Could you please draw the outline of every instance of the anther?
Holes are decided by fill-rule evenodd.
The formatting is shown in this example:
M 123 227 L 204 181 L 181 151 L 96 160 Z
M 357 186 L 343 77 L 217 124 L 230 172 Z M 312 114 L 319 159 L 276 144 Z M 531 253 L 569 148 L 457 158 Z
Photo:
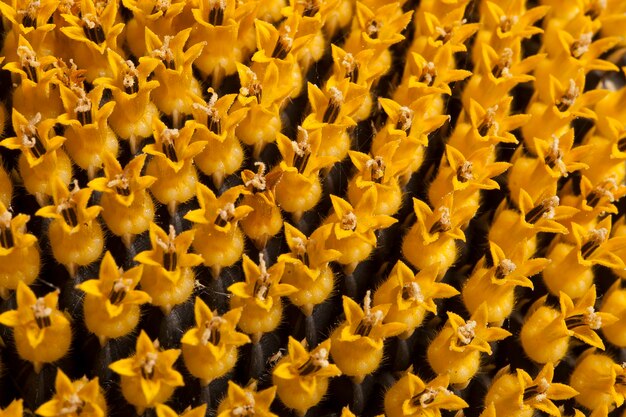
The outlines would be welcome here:
M 499 78 L 503 77 L 507 78 L 511 76 L 510 72 L 510 68 L 512 64 L 513 54 L 513 50 L 510 48 L 504 48 L 500 56 L 497 64 L 492 68 L 492 73 L 495 78 Z
M 375 158 L 371 159 L 366 162 L 366 166 L 370 171 L 370 175 L 372 180 L 376 183 L 381 183 L 384 178 L 385 171 L 386 167 L 385 163 L 382 157 L 376 156 Z
M 576 100 L 580 94 L 580 90 L 575 81 L 576 80 L 570 79 L 567 91 L 563 95 L 556 103 L 557 108 L 560 112 L 564 112 L 568 110 L 572 106 L 573 106 Z
M 427 62 L 422 69 L 422 72 L 419 78 L 419 82 L 423 83 L 430 87 L 433 86 L 435 81 L 437 77 L 437 70 L 435 64 L 432 62 Z
M 538 205 L 529 211 L 525 216 L 525 221 L 530 224 L 534 224 L 542 218 L 551 219 L 554 217 L 555 212 L 555 208 L 558 207 L 560 201 L 558 196 L 554 196 L 545 199 Z
M 36 301 L 31 307 L 35 318 L 35 321 L 39 329 L 42 329 L 51 326 L 51 319 L 52 309 L 46 306 L 44 298 L 40 296 Z
M 323 116 L 322 121 L 329 124 L 335 123 L 339 115 L 344 99 L 343 93 L 335 87 L 331 87 L 329 90 L 330 99 L 329 100 L 328 106 Z
M 608 236 L 608 230 L 605 228 L 599 228 L 591 231 L 586 242 L 582 245 L 581 250 L 581 254 L 584 260 L 589 258 L 599 247 L 603 243 L 607 240 Z
M 378 325 L 383 320 L 384 314 L 381 310 L 377 310 L 374 312 L 371 311 L 371 292 L 369 289 L 366 293 L 364 300 L 364 316 L 359 323 L 355 331 L 355 334 L 365 337 L 369 336 L 370 333 L 374 326 Z
M 100 44 L 105 41 L 106 37 L 103 28 L 100 23 L 98 17 L 91 14 L 85 14 L 82 18 L 83 26 L 83 30 L 87 38 L 91 41 L 97 44 Z
M 293 166 L 296 167 L 299 173 L 302 174 L 306 168 L 311 155 L 311 147 L 309 142 L 309 138 L 308 131 L 304 129 L 300 126 L 298 126 L 298 132 L 301 134 L 298 141 L 291 141 L 292 147 L 294 151 Z
M 452 229 L 452 225 L 450 216 L 450 212 L 449 208 L 445 207 L 440 207 L 438 210 L 439 215 L 439 219 L 435 221 L 432 225 L 429 230 L 429 234 L 444 233 Z
M 178 138 L 179 134 L 179 129 L 164 129 L 161 134 L 162 148 L 164 155 L 173 162 L 178 162 L 178 159 L 176 151 L 174 141 Z

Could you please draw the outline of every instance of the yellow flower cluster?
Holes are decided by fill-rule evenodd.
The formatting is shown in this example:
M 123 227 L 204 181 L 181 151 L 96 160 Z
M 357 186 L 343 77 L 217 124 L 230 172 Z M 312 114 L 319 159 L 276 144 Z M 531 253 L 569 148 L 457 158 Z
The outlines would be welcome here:
M 0 363 L 14 379 L 0 375 L 0 417 L 101 417 L 130 414 L 163 417 L 340 416 L 438 417 L 471 408 L 483 417 L 579 416 L 606 417 L 626 399 L 626 365 L 615 352 L 626 347 L 626 224 L 620 200 L 626 193 L 626 1 L 611 0 L 0 0 L 4 100 L 0 104 L 0 298 Z

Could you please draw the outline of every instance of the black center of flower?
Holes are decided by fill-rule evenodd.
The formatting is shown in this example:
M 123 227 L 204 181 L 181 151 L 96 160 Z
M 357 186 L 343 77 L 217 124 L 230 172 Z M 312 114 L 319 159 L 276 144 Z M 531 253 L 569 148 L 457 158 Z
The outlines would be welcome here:
M 124 87 L 124 91 L 128 94 L 133 94 L 138 92 L 139 90 L 139 85 L 138 87 L 139 82 L 138 77 L 134 75 L 131 76 L 132 83 L 125 83 Z
M 365 337 L 369 336 L 373 327 L 372 323 L 361 320 L 358 325 L 355 331 L 355 334 Z
M 66 223 L 71 227 L 76 227 L 78 224 L 78 220 L 76 211 L 74 207 L 73 206 L 69 206 L 62 209 L 61 210 L 61 214 Z
M 221 339 L 221 334 L 219 328 L 219 324 L 216 325 L 212 322 L 205 322 L 205 332 L 208 333 L 208 337 L 206 337 L 206 342 L 209 343 L 209 342 L 215 346 L 219 345 L 219 343 Z
M 585 320 L 585 316 L 582 314 L 578 314 L 566 318 L 565 321 L 566 326 L 568 330 L 571 330 L 575 328 L 580 327 L 587 325 L 587 324 Z
M 358 64 L 355 63 L 351 69 L 346 73 L 346 77 L 349 78 L 350 82 L 355 83 L 357 83 L 358 78 L 359 74 L 359 68 Z
M 260 279 L 256 281 L 253 291 L 254 295 L 261 300 L 265 300 L 268 296 L 271 285 L 271 281 L 270 283 L 269 280 L 265 279 Z
M 125 197 L 130 195 L 130 190 L 128 187 L 116 186 L 115 189 L 118 195 L 125 196 Z
M 208 16 L 208 22 L 214 26 L 220 26 L 223 24 L 224 18 L 224 11 L 225 11 L 221 6 L 220 2 L 216 2 L 216 3 L 210 10 Z
M 539 220 L 541 219 L 543 215 L 547 213 L 549 209 L 549 207 L 547 207 L 543 204 L 539 204 L 529 211 L 525 216 L 525 221 L 530 224 L 534 224 Z
M 25 27 L 31 27 L 36 29 L 37 27 L 37 23 L 36 16 L 30 15 L 32 14 L 26 13 L 28 14 L 25 14 L 22 20 L 22 25 Z
M 600 241 L 596 240 L 598 239 L 590 239 L 582 245 L 581 250 L 581 254 L 584 260 L 585 259 L 586 259 L 593 254 L 593 253 L 600 245 Z
M 626 150 L 626 136 L 620 138 L 617 143 L 617 147 L 620 152 L 625 152 Z
M 283 60 L 286 58 L 289 53 L 291 49 L 291 46 L 286 43 L 282 38 L 279 38 L 274 49 L 272 53 L 272 58 Z
M 322 121 L 329 124 L 335 123 L 340 113 L 341 105 L 336 99 L 330 98 L 328 106 L 323 116 Z
M 174 162 L 178 162 L 178 160 L 175 147 L 174 146 L 173 142 L 169 141 L 164 143 L 163 144 L 163 152 L 166 156 L 169 159 Z
M 478 130 L 478 132 L 480 136 L 487 136 L 492 125 L 488 119 L 487 118 L 479 125 Z
M 46 149 L 37 132 L 33 133 L 29 138 L 31 144 L 30 149 L 31 152 L 35 158 L 39 158 L 40 157 L 46 153 Z
M 381 27 L 381 23 L 375 19 L 372 19 L 368 24 L 366 32 L 368 36 L 372 39 L 378 39 L 379 33 Z
M 125 288 L 124 287 L 118 288 L 117 289 L 115 285 L 114 286 L 109 295 L 109 300 L 113 305 L 117 305 L 123 301 L 126 296 L 127 292 Z
M 221 135 L 222 133 L 222 127 L 221 120 L 218 116 L 214 116 L 210 115 L 207 119 L 207 127 L 209 130 L 217 135 Z
M 83 26 L 83 30 L 87 39 L 97 44 L 101 44 L 106 39 L 104 31 L 102 27 L 99 23 L 92 22 L 92 24 L 86 24 Z
M 535 385 L 534 385 L 524 389 L 523 396 L 523 401 L 528 401 L 532 399 L 538 395 L 541 394 L 539 387 Z
M 316 372 L 323 368 L 322 367 L 315 363 L 315 361 L 313 357 L 309 357 L 307 361 L 302 365 L 298 368 L 298 373 L 302 376 L 306 376 Z
M 177 253 L 174 251 L 166 251 L 163 255 L 163 265 L 166 270 L 172 272 L 170 271 L 175 271 L 177 268 Z
M 318 2 L 315 0 L 310 0 L 306 2 L 302 15 L 306 17 L 312 17 L 316 15 L 319 11 L 320 7 Z
M 90 110 L 82 111 L 77 112 L 77 119 L 83 126 L 89 124 L 93 123 L 92 114 L 91 108 Z
M 306 168 L 307 165 L 310 158 L 311 154 L 310 152 L 305 151 L 301 153 L 303 154 L 302 155 L 296 154 L 294 155 L 293 162 L 294 167 L 296 167 L 299 173 L 302 174 Z
M 24 65 L 22 68 L 25 73 L 26 73 L 27 77 L 27 78 L 36 83 L 38 82 L 38 78 L 37 74 L 36 69 L 34 66 L 30 65 Z
M 442 29 L 442 33 L 436 38 L 436 41 L 440 41 L 445 44 L 446 43 L 451 39 L 453 33 L 453 29 L 449 26 L 447 26 Z
M 42 316 L 38 317 L 35 317 L 35 321 L 39 329 L 41 329 L 52 326 L 51 325 L 51 320 L 50 316 Z
M 10 228 L 11 227 L 1 227 L 0 225 L 0 244 L 3 248 L 8 249 L 12 248 L 14 245 L 14 241 L 13 234 Z

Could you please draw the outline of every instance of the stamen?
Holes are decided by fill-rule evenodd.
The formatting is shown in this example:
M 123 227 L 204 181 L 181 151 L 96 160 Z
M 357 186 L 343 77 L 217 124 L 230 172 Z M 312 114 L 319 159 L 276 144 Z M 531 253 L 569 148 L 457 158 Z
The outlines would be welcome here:
M 419 82 L 423 83 L 430 87 L 433 86 L 435 81 L 437 77 L 437 71 L 436 67 L 434 63 L 429 61 L 424 66 L 422 69 L 422 72 L 419 79 Z
M 475 336 L 475 330 L 478 324 L 473 320 L 469 320 L 463 325 L 458 327 L 457 330 L 456 335 L 459 340 L 461 344 L 466 345 L 470 344 Z
M 38 69 L 41 65 L 37 58 L 37 54 L 31 49 L 27 46 L 19 46 L 17 49 L 17 54 L 20 60 L 22 68 L 26 73 L 28 78 L 32 81 L 36 83 L 38 82 L 37 67 Z
M 346 78 L 349 78 L 350 82 L 357 83 L 359 72 L 359 68 L 358 64 L 351 53 L 347 53 L 344 57 L 341 62 L 341 66 L 342 65 L 346 71 Z
M 123 83 L 125 92 L 130 95 L 139 92 L 139 82 L 138 77 L 139 73 L 134 64 L 132 60 L 127 60 L 122 63 L 126 67 L 123 71 Z
M 541 218 L 545 218 L 549 220 L 554 218 L 555 208 L 558 207 L 560 202 L 559 197 L 555 196 L 544 199 L 539 205 L 538 205 L 529 211 L 525 216 L 525 221 L 530 224 L 534 224 L 540 220 Z
M 585 260 L 593 254 L 599 247 L 603 243 L 607 240 L 608 236 L 608 230 L 605 228 L 599 228 L 591 231 L 587 240 L 581 247 L 581 255 Z
M 498 105 L 494 105 L 486 110 L 486 113 L 482 122 L 478 127 L 478 132 L 480 136 L 487 136 L 492 128 L 493 126 L 493 135 L 498 135 L 499 126 L 496 120 L 497 111 L 499 107 Z
M 92 14 L 84 14 L 82 18 L 83 28 L 86 37 L 91 41 L 97 44 L 100 44 L 105 41 L 106 37 L 103 29 L 97 16 Z
M 296 256 L 305 266 L 309 266 L 309 257 L 307 251 L 307 245 L 306 247 L 307 242 L 303 239 L 299 237 L 292 237 L 292 244 L 294 247 L 294 253 Z
M 411 128 L 414 115 L 413 110 L 405 106 L 401 106 L 399 113 L 398 120 L 395 127 L 396 129 L 401 130 L 408 133 Z
M 85 90 L 81 87 L 76 86 L 72 88 L 73 92 L 77 94 L 78 98 L 77 103 L 74 109 L 77 119 L 81 124 L 82 126 L 93 123 L 92 114 L 92 103 Z
M 284 29 L 286 33 L 282 34 L 278 39 L 274 49 L 272 53 L 272 58 L 283 60 L 287 57 L 292 47 L 294 39 L 290 35 L 291 30 L 290 26 L 286 25 Z
M 39 329 L 42 329 L 51 326 L 51 319 L 52 309 L 46 306 L 44 298 L 41 297 L 36 300 L 35 304 L 31 305 L 32 310 L 35 318 L 35 321 Z
M 605 9 L 606 9 L 607 5 L 607 1 L 605 0 L 592 0 L 590 3 L 589 9 L 585 12 L 585 16 L 587 16 L 592 20 L 596 20 Z
M 253 186 L 254 192 L 260 192 L 265 191 L 267 184 L 265 176 L 266 169 L 266 165 L 262 162 L 258 161 L 253 164 L 259 168 L 257 172 L 252 179 L 248 180 L 243 184 L 247 187 Z
M 588 32 L 580 35 L 579 39 L 573 42 L 570 48 L 570 52 L 573 57 L 577 59 L 584 55 L 588 50 L 593 38 L 593 32 Z
M 549 389 L 551 384 L 544 378 L 541 378 L 537 384 L 538 385 L 533 385 L 526 388 L 523 393 L 523 402 L 527 402 L 533 400 L 540 402 L 543 401 L 547 398 L 547 394 L 546 394 Z
M 492 68 L 492 73 L 495 78 L 500 78 L 502 77 L 507 78 L 511 78 L 510 68 L 512 64 L 513 54 L 513 50 L 510 48 L 504 48 L 500 56 L 497 64 Z
M 115 188 L 116 192 L 120 195 L 125 196 L 130 196 L 130 185 L 129 180 L 124 173 L 116 175 L 113 180 L 109 181 L 107 184 L 107 188 Z
M 41 4 L 40 0 L 32 0 L 28 2 L 28 3 L 25 9 L 17 9 L 17 15 L 22 16 L 22 26 L 27 27 L 37 28 L 37 18 Z
M 368 36 L 372 39 L 377 39 L 379 35 L 379 33 L 383 25 L 383 23 L 375 19 L 372 19 L 368 24 L 365 31 Z
M 331 87 L 329 90 L 330 99 L 329 100 L 328 106 L 323 116 L 322 121 L 329 124 L 335 123 L 339 115 L 344 99 L 343 94 L 340 90 L 335 87 Z
M 205 328 L 201 336 L 201 344 L 205 346 L 210 342 L 213 346 L 218 346 L 221 339 L 220 326 L 227 321 L 218 316 L 214 316 L 211 320 L 204 323 Z
M 293 166 L 296 167 L 299 173 L 302 174 L 306 168 L 311 155 L 311 147 L 309 142 L 309 138 L 308 131 L 304 129 L 300 126 L 298 126 L 298 132 L 302 134 L 299 136 L 298 141 L 291 141 L 292 147 L 295 154 L 293 160 Z
M 598 205 L 604 196 L 611 203 L 615 201 L 615 196 L 613 192 L 617 190 L 618 187 L 616 179 L 613 177 L 608 177 L 603 183 L 599 185 L 590 192 L 586 197 L 587 205 L 594 208 Z
M 175 141 L 179 136 L 179 129 L 168 129 L 164 129 L 161 135 L 162 148 L 163 152 L 167 158 L 174 162 L 178 162 L 178 159 L 175 147 Z
M 568 88 L 561 98 L 561 99 L 556 102 L 557 109 L 561 112 L 565 112 L 572 106 L 573 106 L 576 100 L 580 94 L 580 90 L 575 81 L 576 80 L 570 79 Z
M 352 212 L 348 212 L 342 216 L 341 223 L 340 227 L 342 228 L 340 229 L 346 230 L 355 231 L 357 226 L 357 216 Z
M 307 376 L 315 373 L 316 372 L 329 366 L 328 355 L 329 357 L 329 352 L 324 348 L 320 348 L 312 353 L 306 362 L 298 368 L 298 373 L 302 376 Z
M 456 174 L 457 180 L 462 183 L 464 183 L 473 179 L 474 179 L 474 176 L 472 170 L 472 162 L 468 161 L 465 161 L 462 165 L 458 167 Z
M 552 169 L 558 169 L 563 177 L 567 177 L 568 173 L 566 165 L 562 160 L 563 154 L 559 147 L 560 142 L 558 138 L 553 135 L 553 141 L 544 159 L 545 164 L 549 166 Z
M 386 167 L 385 163 L 382 157 L 376 156 L 375 158 L 371 159 L 366 162 L 366 168 L 370 170 L 370 175 L 372 180 L 376 183 L 381 183 L 384 178 L 385 171 Z
M 443 206 L 438 209 L 439 216 L 439 220 L 435 221 L 429 230 L 429 234 L 444 233 L 452 229 L 452 225 L 450 215 L 450 208 Z
M 237 406 L 238 407 L 233 408 L 232 412 L 231 412 L 233 416 L 238 417 L 250 417 L 255 416 L 255 402 L 254 398 L 250 392 L 246 392 L 246 404 Z
M 39 158 L 46 153 L 46 149 L 37 132 L 36 125 L 40 122 L 42 118 L 41 113 L 37 113 L 33 118 L 29 120 L 28 124 L 21 126 L 22 136 L 22 143 L 24 147 L 29 148 L 31 152 L 35 158 Z
M 219 26 L 223 25 L 225 9 L 226 9 L 226 0 L 209 0 L 209 7 L 208 22 L 214 26 Z
M 303 17 L 313 17 L 319 12 L 320 8 L 320 7 L 319 3 L 315 0 L 307 0 L 305 1 L 304 2 L 304 9 L 302 13 Z
M 63 404 L 62 408 L 59 411 L 58 415 L 62 416 L 69 415 L 73 415 L 80 416 L 84 408 L 85 404 L 80 398 L 76 392 L 73 392 L 69 397 L 65 397 L 62 404 Z
M 176 235 L 175 229 L 173 225 L 169 225 L 169 233 L 167 242 L 165 242 L 159 238 L 156 239 L 156 243 L 163 251 L 163 265 L 166 270 L 171 272 L 177 270 L 177 256 L 175 243 Z
M 369 336 L 370 333 L 374 326 L 378 325 L 383 320 L 384 314 L 381 310 L 376 310 L 376 312 L 372 313 L 371 308 L 371 291 L 369 290 L 365 294 L 363 312 L 364 310 L 364 316 L 359 323 L 355 331 L 355 334 L 365 337 Z
M 259 256 L 259 263 L 260 275 L 255 284 L 253 292 L 254 296 L 260 300 L 264 302 L 269 294 L 269 292 L 271 285 L 271 278 L 267 270 L 265 260 L 262 253 Z
M 225 227 L 229 222 L 233 220 L 235 213 L 235 207 L 233 203 L 227 203 L 224 207 L 218 210 L 218 214 L 214 222 L 214 224 L 220 227 Z
M 568 317 L 565 319 L 566 327 L 570 330 L 583 326 L 587 326 L 593 330 L 599 330 L 602 326 L 602 321 L 601 317 L 595 311 L 594 306 L 588 306 L 584 314 L 579 314 Z
M 262 92 L 262 86 L 258 80 L 257 74 L 248 68 L 247 73 L 250 78 L 250 80 L 247 85 L 240 88 L 240 94 L 246 97 L 253 96 L 257 97 L 257 102 L 261 104 Z
M 500 21 L 500 28 L 501 32 L 506 33 L 510 31 L 511 31 L 512 27 L 518 23 L 519 19 L 519 17 L 515 15 L 511 16 L 501 16 Z
M 158 356 L 157 352 L 148 352 L 145 359 L 142 361 L 141 368 L 141 374 L 144 379 L 151 379 L 153 378 Z
M 163 42 L 161 47 L 152 51 L 150 56 L 160 59 L 164 64 L 165 68 L 175 70 L 176 68 L 174 53 L 170 48 L 170 43 L 174 36 L 165 35 L 163 39 Z
M 402 298 L 407 301 L 409 300 L 414 301 L 418 303 L 423 303 L 425 299 L 420 286 L 417 282 L 411 282 L 404 285 L 402 289 Z
M 12 248 L 14 245 L 14 239 L 12 231 L 10 225 L 11 227 L 12 214 L 8 210 L 0 215 L 0 244 L 3 248 L 8 249 Z
M 156 0 L 155 5 L 152 10 L 151 14 L 156 14 L 154 13 L 160 12 L 164 15 L 171 6 L 171 0 Z
M 112 305 L 119 305 L 125 298 L 127 294 L 131 289 L 133 282 L 131 279 L 125 279 L 121 277 L 115 280 L 108 298 Z M 120 267 L 120 275 L 123 274 L 123 269 L 122 271 Z
M 502 279 L 506 277 L 515 271 L 517 267 L 516 265 L 512 260 L 508 259 L 503 259 L 500 263 L 496 268 L 495 273 L 495 277 L 498 279 Z

